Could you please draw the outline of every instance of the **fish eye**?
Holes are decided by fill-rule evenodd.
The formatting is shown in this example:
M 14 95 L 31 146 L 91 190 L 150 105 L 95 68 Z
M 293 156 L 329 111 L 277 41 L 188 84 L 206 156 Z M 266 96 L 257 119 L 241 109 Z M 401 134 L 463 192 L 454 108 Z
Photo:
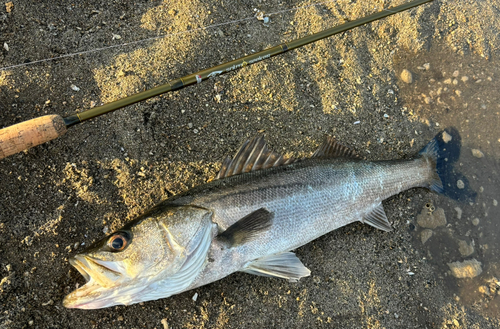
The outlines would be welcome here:
M 125 248 L 128 244 L 128 237 L 125 235 L 121 233 L 117 233 L 115 234 L 109 238 L 108 243 L 108 247 L 112 249 L 112 251 L 121 251 L 125 249 Z

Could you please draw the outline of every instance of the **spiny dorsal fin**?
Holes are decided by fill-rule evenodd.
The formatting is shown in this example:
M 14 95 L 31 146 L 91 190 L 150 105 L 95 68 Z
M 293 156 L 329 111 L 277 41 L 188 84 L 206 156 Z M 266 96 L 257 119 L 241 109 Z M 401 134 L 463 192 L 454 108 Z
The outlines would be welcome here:
M 334 138 L 330 136 L 326 136 L 325 140 L 319 147 L 311 157 L 339 157 L 354 158 L 358 158 L 358 155 L 352 150 L 344 146 L 337 142 Z
M 392 227 L 388 220 L 382 205 L 381 202 L 379 205 L 375 207 L 372 211 L 363 217 L 362 222 L 370 225 L 374 227 L 382 230 L 387 232 L 392 231 Z
M 259 136 L 246 141 L 240 148 L 233 158 L 228 157 L 224 160 L 221 168 L 215 179 L 223 178 L 243 173 L 289 164 L 297 161 L 297 159 L 291 158 L 286 158 L 268 149 L 263 136 Z
M 232 225 L 219 235 L 218 238 L 226 243 L 231 247 L 244 243 L 256 237 L 260 233 L 270 227 L 272 223 L 273 214 L 264 208 L 260 208 L 244 217 Z
M 303 265 L 293 252 L 284 252 L 282 253 L 272 255 L 257 259 L 246 266 L 241 271 L 251 274 L 263 276 L 283 278 L 294 282 L 299 280 L 299 279 L 310 275 L 310 270 Z

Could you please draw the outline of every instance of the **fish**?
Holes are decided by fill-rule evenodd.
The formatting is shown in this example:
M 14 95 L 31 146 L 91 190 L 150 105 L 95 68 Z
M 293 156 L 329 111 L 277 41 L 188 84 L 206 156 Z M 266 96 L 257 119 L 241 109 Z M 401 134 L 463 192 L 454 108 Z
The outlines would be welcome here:
M 233 157 L 227 157 L 222 163 L 221 169 L 213 181 L 198 186 L 163 201 L 115 232 L 105 237 L 68 261 L 86 279 L 86 283 L 67 295 L 62 303 L 66 308 L 95 309 L 119 305 L 127 305 L 169 297 L 217 281 L 237 271 L 274 278 L 280 278 L 295 282 L 310 275 L 310 271 L 292 251 L 329 232 L 355 222 L 361 222 L 386 232 L 392 231 L 392 227 L 383 208 L 382 201 L 403 191 L 417 187 L 423 187 L 438 193 L 444 192 L 441 168 L 443 145 L 438 134 L 414 157 L 399 160 L 365 161 L 354 151 L 328 136 L 310 158 L 287 158 L 269 149 L 263 136 L 258 136 L 245 142 Z

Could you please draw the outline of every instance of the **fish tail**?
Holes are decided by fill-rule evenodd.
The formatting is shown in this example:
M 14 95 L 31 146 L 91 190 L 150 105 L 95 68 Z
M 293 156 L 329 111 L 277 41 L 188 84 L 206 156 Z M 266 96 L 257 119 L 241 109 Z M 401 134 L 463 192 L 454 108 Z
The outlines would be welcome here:
M 430 165 L 434 170 L 429 182 L 429 189 L 438 193 L 444 193 L 443 179 L 444 177 L 444 166 L 442 166 L 443 155 L 446 150 L 444 147 L 440 147 L 440 142 L 441 134 L 439 134 L 431 140 L 419 153 L 420 157 L 425 159 Z
M 453 127 L 449 127 L 439 133 L 420 151 L 419 156 L 427 161 L 434 171 L 429 180 L 427 186 L 432 190 L 442 194 L 454 200 L 461 201 L 467 201 L 472 202 L 476 199 L 477 193 L 471 187 L 468 180 L 455 165 L 460 157 L 462 143 L 461 142 L 461 137 L 457 129 Z

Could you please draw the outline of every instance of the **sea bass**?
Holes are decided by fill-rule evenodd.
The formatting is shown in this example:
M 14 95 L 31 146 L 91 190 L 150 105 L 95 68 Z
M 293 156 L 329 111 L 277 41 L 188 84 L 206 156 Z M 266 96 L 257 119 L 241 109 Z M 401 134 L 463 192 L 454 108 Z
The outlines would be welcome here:
M 409 160 L 368 162 L 362 160 L 351 150 L 328 137 L 309 159 L 286 158 L 268 149 L 263 137 L 257 137 L 244 143 L 235 156 L 226 158 L 215 180 L 187 191 L 162 202 L 114 233 L 97 242 L 84 252 L 75 256 L 69 261 L 86 279 L 87 283 L 66 296 L 62 304 L 69 308 L 92 309 L 131 304 L 168 297 L 221 279 L 237 271 L 295 281 L 310 275 L 310 271 L 291 251 L 335 229 L 359 221 L 385 231 L 390 231 L 391 227 L 381 203 L 385 199 L 413 187 L 426 187 L 437 192 L 443 192 L 443 187 L 437 165 L 441 150 L 437 141 L 438 135 L 415 157 Z

